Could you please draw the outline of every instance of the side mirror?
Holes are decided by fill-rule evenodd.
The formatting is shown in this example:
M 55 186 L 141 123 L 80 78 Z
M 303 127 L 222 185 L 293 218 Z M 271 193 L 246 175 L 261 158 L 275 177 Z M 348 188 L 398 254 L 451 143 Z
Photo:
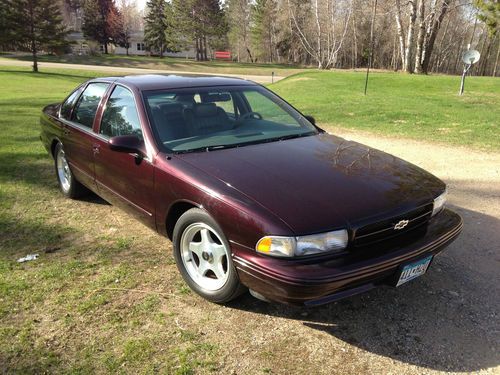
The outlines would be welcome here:
M 314 125 L 316 125 L 316 122 L 314 117 L 309 115 L 305 115 L 304 117 L 311 123 Z
M 144 142 L 135 135 L 124 135 L 122 136 L 118 136 L 112 137 L 109 141 L 109 146 L 111 150 L 119 152 L 130 153 L 135 153 L 141 156 L 145 156 Z

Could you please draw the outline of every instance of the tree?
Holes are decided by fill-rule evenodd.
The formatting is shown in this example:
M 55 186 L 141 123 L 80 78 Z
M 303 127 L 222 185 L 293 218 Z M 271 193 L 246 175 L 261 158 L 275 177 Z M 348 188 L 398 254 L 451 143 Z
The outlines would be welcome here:
M 150 51 L 154 50 L 159 52 L 160 58 L 162 58 L 167 44 L 167 35 L 166 31 L 168 27 L 167 8 L 171 6 L 164 0 L 149 0 L 146 4 L 146 11 L 144 32 L 145 42 Z
M 85 0 L 84 7 L 84 16 L 82 28 L 85 37 L 96 41 L 104 46 L 104 53 L 108 55 L 108 43 L 119 43 L 121 37 L 120 30 L 120 13 L 113 0 Z
M 175 20 L 175 26 L 188 41 L 194 42 L 196 54 L 196 60 L 200 61 L 204 61 L 208 60 L 207 48 L 209 44 L 216 45 L 227 36 L 228 26 L 224 11 L 221 7 L 219 0 L 173 0 L 173 13 Z
M 132 34 L 134 30 L 138 30 L 140 28 L 140 24 L 139 20 L 140 16 L 135 2 L 130 2 L 127 0 L 121 0 L 120 7 L 120 16 L 117 22 L 116 29 L 117 27 L 118 33 L 117 44 L 126 49 L 126 54 L 129 54 L 130 43 L 130 39 Z
M 0 47 L 3 49 L 7 49 L 12 46 L 12 30 L 14 22 L 15 17 L 13 17 L 12 12 L 12 8 L 10 2 L 5 0 L 0 0 Z
M 500 1 L 496 0 L 475 0 L 474 4 L 478 11 L 477 17 L 486 25 L 491 36 L 493 36 L 497 34 L 500 28 Z
M 319 69 L 328 69 L 335 65 L 339 52 L 342 47 L 347 31 L 352 10 L 352 1 L 347 1 L 345 6 L 340 6 L 341 2 L 337 2 L 332 0 L 314 0 L 310 9 L 313 27 L 309 32 L 299 25 L 294 7 L 290 6 L 290 0 L 288 0 L 290 12 L 290 16 L 293 22 L 295 32 L 307 53 L 315 60 Z
M 38 54 L 40 50 L 56 51 L 66 47 L 68 43 L 65 39 L 67 32 L 63 24 L 63 20 L 60 10 L 59 5 L 51 0 L 2 0 L 2 6 L 9 9 L 5 23 L 9 28 L 9 37 L 12 38 L 10 44 L 24 50 L 28 50 L 32 53 L 33 63 L 33 71 L 38 73 Z
M 276 41 L 276 21 L 277 7 L 278 5 L 276 0 L 256 0 L 252 7 L 252 26 L 251 30 L 254 48 L 258 51 L 258 55 L 263 60 L 271 62 L 274 61 Z
M 251 19 L 251 4 L 250 0 L 228 0 L 227 3 L 226 13 L 228 22 L 229 31 L 228 35 L 230 46 L 238 62 L 243 61 L 253 61 L 252 53 L 250 49 L 251 35 L 250 27 Z
M 485 76 L 488 60 L 494 40 L 498 37 L 500 28 L 500 1 L 496 0 L 475 0 L 474 4 L 478 11 L 477 18 L 485 24 L 488 31 L 488 44 L 485 52 L 482 57 L 481 74 Z M 492 75 L 496 76 L 500 52 L 500 37 L 498 42 L 497 51 L 493 69 Z
M 411 59 L 413 40 L 413 35 L 415 26 L 416 16 L 416 0 L 412 0 L 408 1 L 409 12 L 408 13 L 408 28 L 405 36 L 404 28 L 402 22 L 402 12 L 400 0 L 395 0 L 396 13 L 395 11 L 397 30 L 399 39 L 400 49 L 400 55 L 402 66 L 402 71 L 409 73 L 411 72 Z
M 436 18 L 437 10 L 437 0 L 431 0 L 428 15 L 425 14 L 425 0 L 418 0 L 418 8 L 419 30 L 417 40 L 417 47 L 415 59 L 415 73 L 422 73 L 427 74 L 431 56 L 432 54 L 436 37 L 439 31 L 443 20 L 453 0 L 442 0 L 441 4 L 439 8 L 439 13 Z

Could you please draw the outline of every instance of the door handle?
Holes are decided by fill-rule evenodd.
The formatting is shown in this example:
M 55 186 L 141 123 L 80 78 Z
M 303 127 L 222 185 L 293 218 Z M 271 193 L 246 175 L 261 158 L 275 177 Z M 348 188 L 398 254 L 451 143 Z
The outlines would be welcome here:
M 99 154 L 100 150 L 100 147 L 102 147 L 98 144 L 93 144 L 92 147 L 94 155 Z

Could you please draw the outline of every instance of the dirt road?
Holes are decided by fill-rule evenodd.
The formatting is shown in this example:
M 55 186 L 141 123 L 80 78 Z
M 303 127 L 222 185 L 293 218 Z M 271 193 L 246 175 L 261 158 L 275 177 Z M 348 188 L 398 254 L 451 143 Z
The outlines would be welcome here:
M 284 306 L 266 304 L 247 297 L 229 307 L 210 307 L 211 314 L 217 314 L 218 328 L 207 329 L 207 335 L 220 337 L 221 347 L 225 348 L 224 369 L 226 373 L 256 373 L 264 370 L 279 374 L 299 373 L 320 374 L 344 373 L 349 374 L 373 373 L 394 374 L 416 374 L 440 372 L 463 372 L 500 373 L 500 237 L 500 154 L 475 152 L 462 148 L 454 148 L 427 143 L 403 140 L 388 139 L 356 133 L 343 133 L 345 137 L 373 146 L 406 159 L 432 172 L 447 182 L 449 187 L 449 205 L 462 215 L 465 223 L 463 235 L 436 259 L 426 276 L 416 280 L 399 289 L 385 288 L 315 309 L 297 309 Z M 196 314 L 197 306 L 185 310 L 186 314 Z
M 40 69 L 46 68 L 59 69 L 67 69 L 92 71 L 107 72 L 125 74 L 172 74 L 220 76 L 241 78 L 263 84 L 271 83 L 272 81 L 277 82 L 285 77 L 276 76 L 248 75 L 217 73 L 205 73 L 184 71 L 151 69 L 139 68 L 119 67 L 99 65 L 71 64 L 65 63 L 40 62 L 38 64 Z M 0 66 L 14 66 L 31 67 L 33 62 L 27 61 L 4 59 L 0 58 Z

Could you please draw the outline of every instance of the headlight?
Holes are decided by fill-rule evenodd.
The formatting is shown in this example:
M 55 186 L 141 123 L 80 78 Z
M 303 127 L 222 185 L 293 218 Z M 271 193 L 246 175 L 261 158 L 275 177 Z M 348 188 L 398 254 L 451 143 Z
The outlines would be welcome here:
M 342 250 L 346 248 L 348 241 L 348 234 L 346 230 L 341 230 L 326 233 L 304 236 L 294 237 L 268 236 L 264 237 L 257 242 L 256 249 L 258 252 L 270 255 L 285 257 L 302 256 Z
M 441 195 L 434 199 L 433 209 L 432 216 L 434 216 L 442 210 L 446 202 L 447 196 L 447 190 L 445 190 Z

